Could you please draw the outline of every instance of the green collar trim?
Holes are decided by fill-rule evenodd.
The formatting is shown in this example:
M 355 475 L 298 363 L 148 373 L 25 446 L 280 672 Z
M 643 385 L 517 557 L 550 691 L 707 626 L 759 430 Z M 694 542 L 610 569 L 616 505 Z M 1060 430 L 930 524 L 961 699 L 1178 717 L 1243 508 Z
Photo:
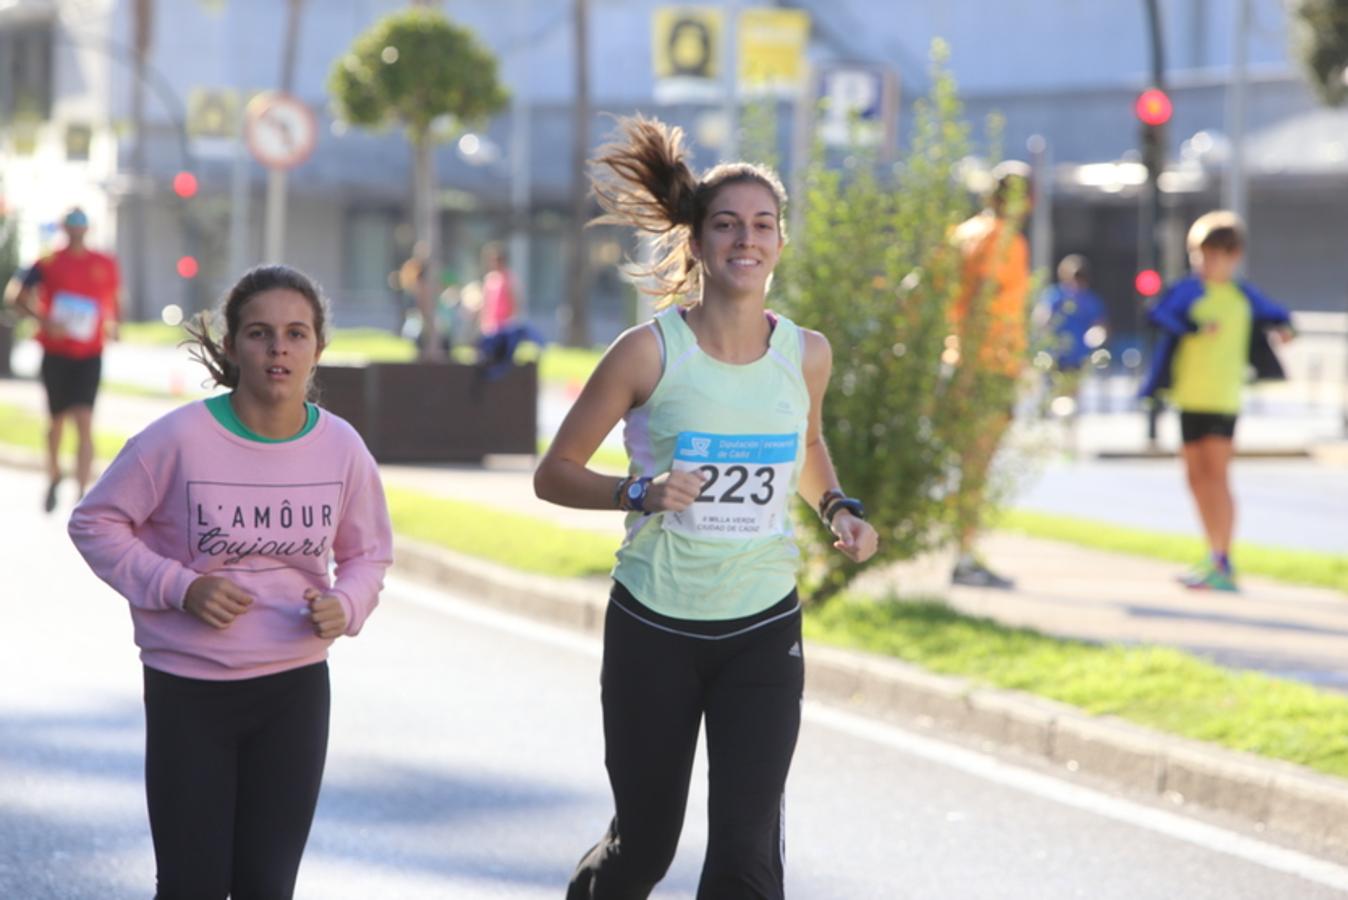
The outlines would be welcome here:
M 319 409 L 315 404 L 306 402 L 306 422 L 299 432 L 287 438 L 270 438 L 259 435 L 248 428 L 238 417 L 230 401 L 232 393 L 213 396 L 204 401 L 207 408 L 221 425 L 232 433 L 244 439 L 260 443 L 272 444 L 289 442 L 300 438 L 311 432 L 316 425 L 319 417 Z

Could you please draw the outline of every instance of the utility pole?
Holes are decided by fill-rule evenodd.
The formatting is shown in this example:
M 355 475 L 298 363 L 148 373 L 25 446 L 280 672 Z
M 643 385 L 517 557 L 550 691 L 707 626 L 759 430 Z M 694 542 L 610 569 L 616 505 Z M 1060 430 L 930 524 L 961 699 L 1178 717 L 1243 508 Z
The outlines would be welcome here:
M 1166 125 L 1170 117 L 1170 102 L 1165 90 L 1165 71 L 1163 36 L 1157 0 L 1145 0 L 1150 40 L 1151 84 L 1137 104 L 1142 131 L 1143 160 L 1147 170 L 1147 178 L 1140 215 L 1139 244 L 1139 271 L 1157 271 L 1161 257 L 1160 238 L 1160 178 L 1165 169 L 1167 149 Z M 1156 448 L 1161 402 L 1152 397 L 1147 404 L 1146 440 L 1149 448 Z M 1147 328 L 1148 359 L 1155 353 L 1155 332 Z
M 1250 0 L 1237 0 L 1238 5 L 1233 37 L 1231 82 L 1228 87 L 1226 109 L 1226 128 L 1230 151 L 1223 195 L 1223 206 L 1246 220 L 1247 206 L 1247 191 L 1245 157 L 1245 139 L 1248 85 L 1248 38 L 1251 21 Z
M 153 0 L 135 0 L 133 11 L 132 61 L 133 73 L 131 112 L 133 127 L 133 142 L 131 156 L 132 184 L 130 218 L 129 276 L 128 280 L 131 319 L 142 320 L 147 316 L 146 279 L 147 226 L 146 209 L 148 184 L 146 144 L 145 97 L 145 84 L 153 30 Z
M 724 67 L 723 79 L 724 85 L 723 114 L 725 118 L 725 139 L 722 148 L 722 161 L 735 161 L 738 157 L 739 138 L 738 55 L 739 0 L 725 0 L 721 59 Z
M 265 256 L 268 262 L 279 263 L 284 261 L 287 177 L 286 169 L 271 167 L 268 175 L 266 205 L 266 249 Z M 279 83 L 281 94 L 291 94 L 293 87 L 300 19 L 304 0 L 287 0 L 287 20 Z
M 588 282 L 585 233 L 584 229 L 589 209 L 587 172 L 586 167 L 589 150 L 590 102 L 588 68 L 588 0 L 573 0 L 573 23 L 575 62 L 572 134 L 571 199 L 572 224 L 567 249 L 567 285 L 565 339 L 567 346 L 585 347 L 590 345 Z
M 514 0 L 513 11 L 516 39 L 511 67 L 514 71 L 516 87 L 512 97 L 510 149 L 510 189 L 512 216 L 509 257 L 515 277 L 517 298 L 523 300 L 526 313 L 531 295 L 529 281 L 530 267 L 531 123 L 531 104 L 529 99 L 530 55 L 526 39 L 532 0 Z

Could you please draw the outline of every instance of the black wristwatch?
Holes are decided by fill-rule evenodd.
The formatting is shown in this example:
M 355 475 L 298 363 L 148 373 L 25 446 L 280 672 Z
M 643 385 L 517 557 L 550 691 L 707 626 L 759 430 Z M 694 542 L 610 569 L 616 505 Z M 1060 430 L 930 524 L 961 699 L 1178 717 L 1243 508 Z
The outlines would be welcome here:
M 630 480 L 622 489 L 621 505 L 623 509 L 641 512 L 645 512 L 644 504 L 652 478 L 648 477 L 643 477 Z

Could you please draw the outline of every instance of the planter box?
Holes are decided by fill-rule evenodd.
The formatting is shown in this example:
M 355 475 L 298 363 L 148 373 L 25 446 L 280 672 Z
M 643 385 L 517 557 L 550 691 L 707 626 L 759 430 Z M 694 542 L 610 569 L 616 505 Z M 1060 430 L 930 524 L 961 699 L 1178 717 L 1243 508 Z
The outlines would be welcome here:
M 533 363 L 508 367 L 495 377 L 489 377 L 482 368 L 459 363 L 379 363 L 362 366 L 319 366 L 316 376 L 320 405 L 353 424 L 378 462 L 405 462 L 480 461 L 485 455 L 494 453 L 535 454 L 537 445 L 537 366 Z

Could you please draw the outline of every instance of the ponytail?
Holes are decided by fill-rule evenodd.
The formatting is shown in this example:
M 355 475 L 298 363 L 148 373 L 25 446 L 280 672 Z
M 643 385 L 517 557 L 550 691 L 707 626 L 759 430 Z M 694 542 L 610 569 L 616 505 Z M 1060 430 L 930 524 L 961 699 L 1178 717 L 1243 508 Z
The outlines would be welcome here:
M 688 306 L 698 303 L 701 295 L 701 269 L 688 244 L 699 237 L 706 210 L 719 188 L 730 183 L 750 181 L 763 185 L 773 194 L 778 210 L 779 230 L 787 196 L 778 177 L 769 169 L 744 162 L 719 165 L 699 179 L 691 168 L 682 128 L 639 116 L 619 119 L 619 139 L 601 146 L 592 162 L 591 184 L 602 213 L 591 224 L 616 224 L 632 227 L 653 237 L 653 262 L 629 267 L 629 273 L 648 283 L 638 289 L 659 298 L 658 307 L 677 302 Z

